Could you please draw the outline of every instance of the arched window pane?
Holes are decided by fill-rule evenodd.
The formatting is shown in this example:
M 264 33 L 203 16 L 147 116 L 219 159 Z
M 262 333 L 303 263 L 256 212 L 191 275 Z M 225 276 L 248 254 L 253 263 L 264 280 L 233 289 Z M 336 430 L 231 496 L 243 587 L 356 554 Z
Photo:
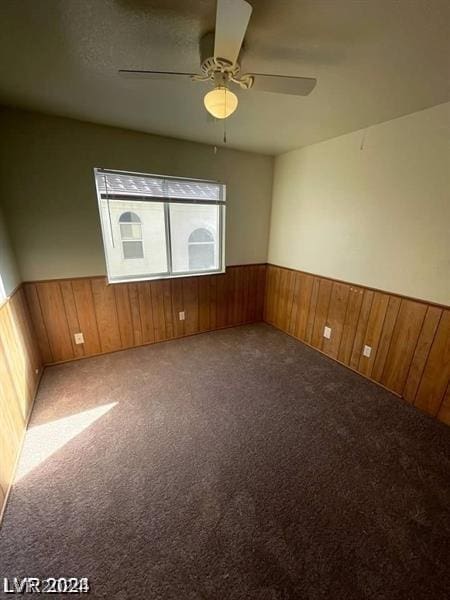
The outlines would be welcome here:
M 214 237 L 211 232 L 204 228 L 196 228 L 190 235 L 188 239 L 188 245 L 189 267 L 190 270 L 202 270 L 213 269 L 215 264 L 215 246 Z
M 125 212 L 120 216 L 119 221 L 119 222 L 124 223 L 141 223 L 141 221 L 137 214 L 133 212 Z
M 137 214 L 133 212 L 125 212 L 120 216 L 119 221 L 123 252 L 123 258 L 127 260 L 128 259 L 144 258 L 144 253 L 142 237 L 142 229 L 141 220 Z
M 202 242 L 214 242 L 214 238 L 211 232 L 204 228 L 198 228 L 191 233 L 189 237 L 189 243 Z

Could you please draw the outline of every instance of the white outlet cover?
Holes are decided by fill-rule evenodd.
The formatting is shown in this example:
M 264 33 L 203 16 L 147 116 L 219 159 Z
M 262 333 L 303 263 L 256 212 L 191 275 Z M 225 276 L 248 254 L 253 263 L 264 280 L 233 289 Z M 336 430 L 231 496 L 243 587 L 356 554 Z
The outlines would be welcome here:
M 74 336 L 75 340 L 75 344 L 84 344 L 84 338 L 83 333 L 75 333 Z
M 327 326 L 324 327 L 323 337 L 330 339 L 331 337 L 331 328 Z
M 179 320 L 185 320 L 185 313 L 184 311 L 180 311 L 179 314 Z
M 372 348 L 370 346 L 366 345 L 365 344 L 363 351 L 363 356 L 368 357 L 370 357 Z

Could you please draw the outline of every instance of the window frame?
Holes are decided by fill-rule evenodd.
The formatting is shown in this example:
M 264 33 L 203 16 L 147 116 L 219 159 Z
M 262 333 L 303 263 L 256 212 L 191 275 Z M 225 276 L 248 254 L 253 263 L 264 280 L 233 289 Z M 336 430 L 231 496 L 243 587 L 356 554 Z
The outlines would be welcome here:
M 225 258 L 226 185 L 219 181 L 172 176 L 101 168 L 95 167 L 94 175 L 102 238 L 106 267 L 108 284 L 182 278 L 225 273 L 226 269 Z M 97 175 L 109 173 L 144 177 L 152 177 L 161 179 L 191 182 L 211 183 L 221 185 L 222 195 L 220 201 L 206 200 L 196 200 L 181 198 L 169 198 L 149 197 L 145 201 L 142 196 L 134 198 L 123 198 L 132 201 L 159 203 L 164 205 L 164 216 L 166 251 L 167 271 L 160 273 L 148 273 L 144 275 L 117 276 L 111 275 L 107 251 L 109 242 L 106 238 L 107 231 L 113 239 L 111 215 L 108 208 L 108 222 L 104 223 L 101 202 L 103 198 L 98 186 Z M 185 204 L 218 206 L 218 269 L 194 270 L 172 272 L 172 252 L 170 218 L 170 204 Z M 145 249 L 144 238 L 142 234 L 141 241 Z

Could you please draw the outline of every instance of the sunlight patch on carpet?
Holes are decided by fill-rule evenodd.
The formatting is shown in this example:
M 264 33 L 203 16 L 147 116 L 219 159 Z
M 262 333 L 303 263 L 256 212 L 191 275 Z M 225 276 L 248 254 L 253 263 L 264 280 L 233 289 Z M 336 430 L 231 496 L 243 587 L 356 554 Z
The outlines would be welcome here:
M 103 405 L 47 423 L 30 428 L 26 433 L 24 444 L 15 479 L 15 484 L 22 479 L 70 441 L 85 430 L 114 407 L 118 402 L 113 402 L 108 404 Z

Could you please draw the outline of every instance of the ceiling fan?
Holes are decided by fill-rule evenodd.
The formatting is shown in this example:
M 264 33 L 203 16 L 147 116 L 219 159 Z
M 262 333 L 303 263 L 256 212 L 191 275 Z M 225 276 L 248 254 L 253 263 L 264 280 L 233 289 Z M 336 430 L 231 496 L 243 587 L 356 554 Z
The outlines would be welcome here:
M 205 108 L 216 118 L 223 119 L 228 117 L 237 109 L 238 99 L 230 88 L 230 84 L 234 84 L 245 90 L 251 90 L 305 96 L 311 92 L 317 83 L 315 78 L 294 77 L 290 76 L 252 73 L 242 73 L 238 59 L 253 8 L 246 0 L 217 0 L 216 22 L 215 31 L 208 33 L 201 38 L 200 42 L 201 74 L 192 73 L 122 69 L 118 71 L 122 76 L 129 77 L 164 79 L 184 79 L 199 82 L 213 81 L 214 89 L 205 94 L 204 100 Z

